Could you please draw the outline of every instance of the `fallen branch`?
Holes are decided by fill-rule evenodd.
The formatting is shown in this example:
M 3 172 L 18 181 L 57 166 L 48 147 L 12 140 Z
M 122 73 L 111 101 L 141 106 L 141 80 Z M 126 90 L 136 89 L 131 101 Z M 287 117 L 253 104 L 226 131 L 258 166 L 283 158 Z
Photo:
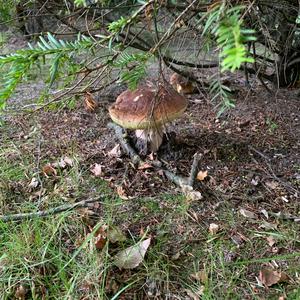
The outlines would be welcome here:
M 143 161 L 133 148 L 131 146 L 128 141 L 128 137 L 123 128 L 114 123 L 108 123 L 107 127 L 114 130 L 117 137 L 124 151 L 129 155 L 132 160 L 134 164 L 139 164 L 143 163 Z
M 194 156 L 193 162 L 191 168 L 190 175 L 188 179 L 188 184 L 189 186 L 193 186 L 194 184 L 195 179 L 197 175 L 199 159 L 200 160 L 202 156 L 203 155 L 199 153 L 195 153 Z
M 197 153 L 194 157 L 193 165 L 192 165 L 190 177 L 188 178 L 178 175 L 177 175 L 170 171 L 166 169 L 161 167 L 161 163 L 159 162 L 152 162 L 152 165 L 157 169 L 163 172 L 166 177 L 172 182 L 182 188 L 183 186 L 188 185 L 191 183 L 193 184 L 196 175 L 193 173 L 195 173 L 197 169 L 197 165 L 200 158 Z M 132 160 L 134 164 L 138 164 L 141 165 L 145 163 L 132 147 L 129 142 L 123 128 L 118 125 L 114 123 L 108 123 L 107 127 L 114 130 L 117 138 L 121 145 L 121 146 L 126 153 Z
M 268 214 L 276 218 L 284 220 L 290 220 L 296 222 L 300 222 L 300 216 L 297 216 L 291 215 L 288 213 L 279 212 L 277 213 L 272 212 L 268 212 Z
M 299 194 L 299 190 L 293 187 L 291 184 L 284 180 L 279 178 L 275 173 L 270 163 L 271 159 L 258 150 L 251 146 L 248 148 L 256 153 L 265 160 L 265 162 L 268 168 L 268 171 L 265 171 L 266 174 L 271 177 L 278 182 L 284 186 L 290 193 L 294 193 L 297 195 Z
M 38 217 L 45 217 L 45 216 L 57 214 L 65 211 L 69 211 L 75 209 L 85 207 L 90 203 L 92 203 L 100 201 L 103 197 L 102 195 L 101 197 L 83 200 L 72 204 L 67 204 L 63 205 L 47 210 L 28 213 L 21 213 L 17 214 L 5 215 L 0 216 L 0 221 L 4 222 L 21 220 L 28 219 L 32 219 Z

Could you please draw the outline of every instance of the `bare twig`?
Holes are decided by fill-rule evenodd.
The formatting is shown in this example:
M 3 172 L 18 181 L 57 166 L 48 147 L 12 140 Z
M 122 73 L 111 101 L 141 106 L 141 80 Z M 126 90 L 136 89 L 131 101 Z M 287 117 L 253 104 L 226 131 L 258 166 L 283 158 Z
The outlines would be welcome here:
M 123 128 L 114 123 L 108 123 L 108 128 L 110 128 L 114 130 L 117 138 L 126 154 L 129 155 L 134 164 L 138 164 L 141 165 L 145 163 L 132 147 L 129 142 Z M 177 175 L 170 171 L 164 168 L 162 168 L 160 162 L 152 162 L 152 164 L 156 169 L 161 170 L 168 179 L 172 182 L 181 187 L 188 184 L 188 179 L 185 177 L 178 175 Z
M 107 127 L 114 130 L 117 137 L 124 151 L 129 155 L 132 160 L 134 164 L 138 164 L 143 163 L 143 161 L 133 148 L 132 148 L 127 139 L 127 134 L 125 133 L 123 128 L 114 123 L 108 123 Z
M 162 168 L 158 168 L 163 171 L 164 175 L 172 182 L 176 184 L 178 186 L 182 188 L 183 186 L 188 185 L 188 179 L 185 177 L 178 175 L 177 175 L 170 171 Z
M 279 213 L 269 212 L 268 210 L 268 214 L 276 218 L 284 220 L 290 220 L 296 222 L 300 222 L 300 216 L 298 216 L 290 215 L 289 213 L 277 212 Z
M 249 149 L 253 151 L 259 155 L 264 159 L 268 169 L 268 171 L 264 171 L 275 180 L 281 184 L 289 191 L 292 193 L 296 193 L 297 195 L 299 194 L 299 190 L 295 188 L 289 183 L 286 181 L 279 178 L 275 173 L 271 166 L 270 162 L 270 158 L 269 158 L 258 150 L 251 146 L 249 146 Z
M 43 217 L 60 213 L 66 211 L 74 210 L 75 209 L 85 207 L 90 203 L 99 202 L 102 198 L 103 200 L 103 196 L 100 197 L 83 200 L 72 204 L 67 204 L 63 205 L 47 210 L 28 213 L 21 213 L 17 214 L 5 215 L 0 216 L 0 221 L 4 222 L 21 220 L 28 219 L 32 219 L 38 217 Z
M 195 179 L 197 175 L 199 159 L 200 160 L 202 156 L 203 155 L 199 153 L 195 153 L 194 155 L 193 162 L 191 168 L 190 175 L 188 179 L 188 185 L 192 186 L 193 187 Z

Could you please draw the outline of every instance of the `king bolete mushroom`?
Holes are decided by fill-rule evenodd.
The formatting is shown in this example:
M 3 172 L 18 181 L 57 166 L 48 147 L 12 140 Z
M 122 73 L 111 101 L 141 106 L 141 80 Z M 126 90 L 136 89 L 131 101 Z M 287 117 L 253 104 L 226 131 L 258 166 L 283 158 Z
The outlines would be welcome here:
M 117 97 L 116 101 L 109 109 L 109 113 L 112 120 L 119 125 L 125 128 L 134 130 L 138 141 L 137 143 L 142 153 L 147 151 L 147 143 L 149 142 L 151 151 L 156 152 L 161 145 L 165 124 L 172 121 L 181 115 L 185 110 L 188 103 L 186 98 L 178 93 L 170 87 L 159 83 L 157 88 L 153 85 L 149 84 L 141 86 L 134 91 L 126 90 Z
M 170 78 L 170 83 L 177 92 L 183 94 L 191 94 L 195 92 L 195 87 L 192 81 L 185 77 L 177 73 L 173 73 Z

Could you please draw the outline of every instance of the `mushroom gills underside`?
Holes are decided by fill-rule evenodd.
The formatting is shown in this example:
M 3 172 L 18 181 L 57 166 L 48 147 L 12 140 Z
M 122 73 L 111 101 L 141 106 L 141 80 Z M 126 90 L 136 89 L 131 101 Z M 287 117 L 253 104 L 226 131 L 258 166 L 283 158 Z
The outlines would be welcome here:
M 140 129 L 135 131 L 135 134 L 137 138 L 137 142 L 136 145 L 139 150 L 141 154 L 147 154 L 148 150 L 152 152 L 157 152 L 159 148 L 162 143 L 164 131 L 163 127 L 160 126 L 158 127 L 146 129 Z

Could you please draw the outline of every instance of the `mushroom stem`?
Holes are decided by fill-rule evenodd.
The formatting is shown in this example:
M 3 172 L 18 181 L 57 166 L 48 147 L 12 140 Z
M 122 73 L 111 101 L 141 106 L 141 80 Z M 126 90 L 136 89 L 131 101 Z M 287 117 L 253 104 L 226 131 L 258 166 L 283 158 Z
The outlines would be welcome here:
M 137 138 L 137 146 L 142 153 L 147 153 L 148 143 L 149 141 L 149 144 L 151 152 L 157 152 L 157 151 L 162 143 L 164 130 L 161 126 L 157 126 L 157 127 L 148 129 L 138 130 L 134 131 Z
M 150 144 L 150 148 L 151 152 L 157 152 L 162 143 L 163 137 L 163 133 L 164 131 L 162 127 L 160 126 L 158 127 L 156 127 L 149 130 L 149 137 L 148 137 Z

